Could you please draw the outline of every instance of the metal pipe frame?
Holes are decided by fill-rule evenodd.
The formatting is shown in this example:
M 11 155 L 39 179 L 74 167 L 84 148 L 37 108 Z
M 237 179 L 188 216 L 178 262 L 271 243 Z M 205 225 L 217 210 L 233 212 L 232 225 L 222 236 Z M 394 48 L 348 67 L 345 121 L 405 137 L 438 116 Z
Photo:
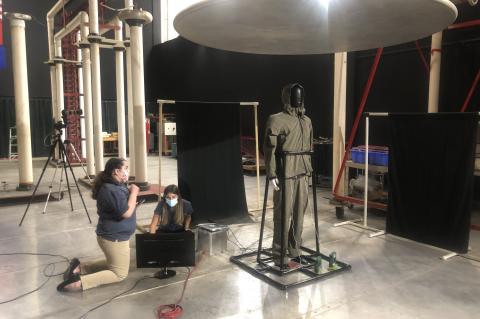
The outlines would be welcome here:
M 373 231 L 375 233 L 369 234 L 369 238 L 380 236 L 385 234 L 385 230 L 381 230 L 368 226 L 368 189 L 369 167 L 369 120 L 370 116 L 388 116 L 388 113 L 366 113 L 365 121 L 365 162 L 364 191 L 363 208 L 364 206 L 363 215 L 363 219 L 361 220 L 347 221 L 334 224 L 334 228 L 335 227 L 346 225 L 350 225 L 364 229 L 369 231 Z M 359 221 L 363 221 L 362 225 L 358 224 Z
M 269 183 L 268 177 L 266 179 L 260 233 L 259 242 L 257 251 L 231 257 L 230 261 L 236 264 L 251 274 L 261 279 L 279 289 L 285 290 L 307 284 L 339 273 L 351 269 L 351 266 L 342 262 L 337 262 L 338 268 L 326 272 L 322 271 L 319 274 L 312 270 L 315 266 L 318 257 L 325 261 L 329 261 L 329 257 L 320 252 L 319 229 L 317 212 L 316 189 L 316 171 L 314 165 L 312 174 L 313 212 L 314 217 L 315 233 L 316 251 L 302 246 L 299 248 L 308 255 L 301 255 L 307 260 L 307 264 L 302 264 L 297 268 L 290 269 L 284 264 L 285 252 L 285 238 L 281 238 L 280 266 L 272 266 L 273 256 L 272 249 L 262 249 L 266 213 Z M 268 275 L 270 273 L 279 276 L 286 276 L 300 272 L 308 277 L 287 284 Z M 281 226 L 283 235 L 286 224 L 285 217 L 285 192 L 282 190 L 282 217 Z M 314 156 L 313 150 L 305 152 L 282 152 L 282 159 L 285 163 L 285 157 L 292 155 L 305 155 Z M 257 264 L 252 265 L 250 258 L 256 255 Z M 285 178 L 281 178 L 282 188 L 285 189 Z M 246 258 L 247 262 L 241 261 Z

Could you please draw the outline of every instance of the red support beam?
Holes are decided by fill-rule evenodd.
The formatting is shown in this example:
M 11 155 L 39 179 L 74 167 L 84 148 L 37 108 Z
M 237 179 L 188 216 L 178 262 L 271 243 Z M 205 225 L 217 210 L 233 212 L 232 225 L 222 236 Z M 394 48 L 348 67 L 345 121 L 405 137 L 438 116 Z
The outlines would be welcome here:
M 474 27 L 476 26 L 480 26 L 480 19 L 475 19 L 477 20 L 473 20 L 455 24 L 450 25 L 447 29 L 450 30 L 461 29 Z
M 479 69 L 472 85 L 469 91 L 466 99 L 460 111 L 460 112 L 464 112 L 467 108 L 475 90 L 478 83 L 480 79 L 480 67 Z
M 430 68 L 425 58 L 422 50 L 420 46 L 418 41 L 415 41 L 415 44 L 421 60 L 425 68 L 427 76 L 429 76 L 430 70 Z
M 350 151 L 362 116 L 365 106 L 368 97 L 374 80 L 379 63 L 383 50 L 383 48 L 378 48 L 374 61 L 373 65 L 372 65 L 367 83 L 364 89 L 363 95 L 357 112 L 355 121 L 349 139 L 347 143 L 345 152 L 343 157 L 341 166 L 335 183 L 333 195 L 336 196 L 338 191 L 339 183 L 342 177 L 348 155 Z

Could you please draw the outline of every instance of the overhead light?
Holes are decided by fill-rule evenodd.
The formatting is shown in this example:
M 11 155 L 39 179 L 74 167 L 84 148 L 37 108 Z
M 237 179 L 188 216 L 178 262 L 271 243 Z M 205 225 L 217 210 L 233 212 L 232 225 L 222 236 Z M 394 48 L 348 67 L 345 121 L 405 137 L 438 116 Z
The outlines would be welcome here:
M 323 7 L 327 10 L 328 10 L 329 6 L 331 0 L 318 0 Z

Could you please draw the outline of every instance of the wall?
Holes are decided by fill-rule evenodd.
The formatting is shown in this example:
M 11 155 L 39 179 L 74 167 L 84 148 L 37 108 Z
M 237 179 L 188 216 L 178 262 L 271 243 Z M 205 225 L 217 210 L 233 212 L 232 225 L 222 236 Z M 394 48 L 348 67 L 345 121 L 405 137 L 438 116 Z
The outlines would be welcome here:
M 263 136 L 263 127 L 269 114 L 281 111 L 282 107 L 280 95 L 281 89 L 285 84 L 292 82 L 299 82 L 305 87 L 306 93 L 305 102 L 308 114 L 314 121 L 315 136 L 327 136 L 331 134 L 331 127 L 333 95 L 333 55 L 283 56 L 255 55 L 236 53 L 213 49 L 198 45 L 182 38 L 178 38 L 153 47 L 151 54 L 148 78 L 153 92 L 152 98 L 183 100 L 218 101 L 260 101 L 259 116 L 260 128 Z M 242 129 L 248 132 L 253 132 L 252 122 L 245 121 L 246 126 Z

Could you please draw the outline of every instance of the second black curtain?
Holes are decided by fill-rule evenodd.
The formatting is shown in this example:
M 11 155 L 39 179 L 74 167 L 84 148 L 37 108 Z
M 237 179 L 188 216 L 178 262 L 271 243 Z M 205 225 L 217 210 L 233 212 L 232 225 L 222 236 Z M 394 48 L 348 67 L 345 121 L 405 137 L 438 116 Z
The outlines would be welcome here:
M 474 113 L 452 113 L 420 114 L 390 114 L 391 144 L 389 166 L 389 200 L 387 220 L 387 232 L 417 241 L 460 253 L 466 253 L 468 248 L 474 176 L 473 171 L 476 133 L 478 124 L 478 115 Z
M 183 197 L 193 203 L 195 222 L 220 221 L 232 218 L 247 218 L 247 208 L 241 158 L 240 143 L 240 105 L 236 103 L 184 103 L 176 102 L 175 107 L 177 128 L 178 174 L 179 187 Z

